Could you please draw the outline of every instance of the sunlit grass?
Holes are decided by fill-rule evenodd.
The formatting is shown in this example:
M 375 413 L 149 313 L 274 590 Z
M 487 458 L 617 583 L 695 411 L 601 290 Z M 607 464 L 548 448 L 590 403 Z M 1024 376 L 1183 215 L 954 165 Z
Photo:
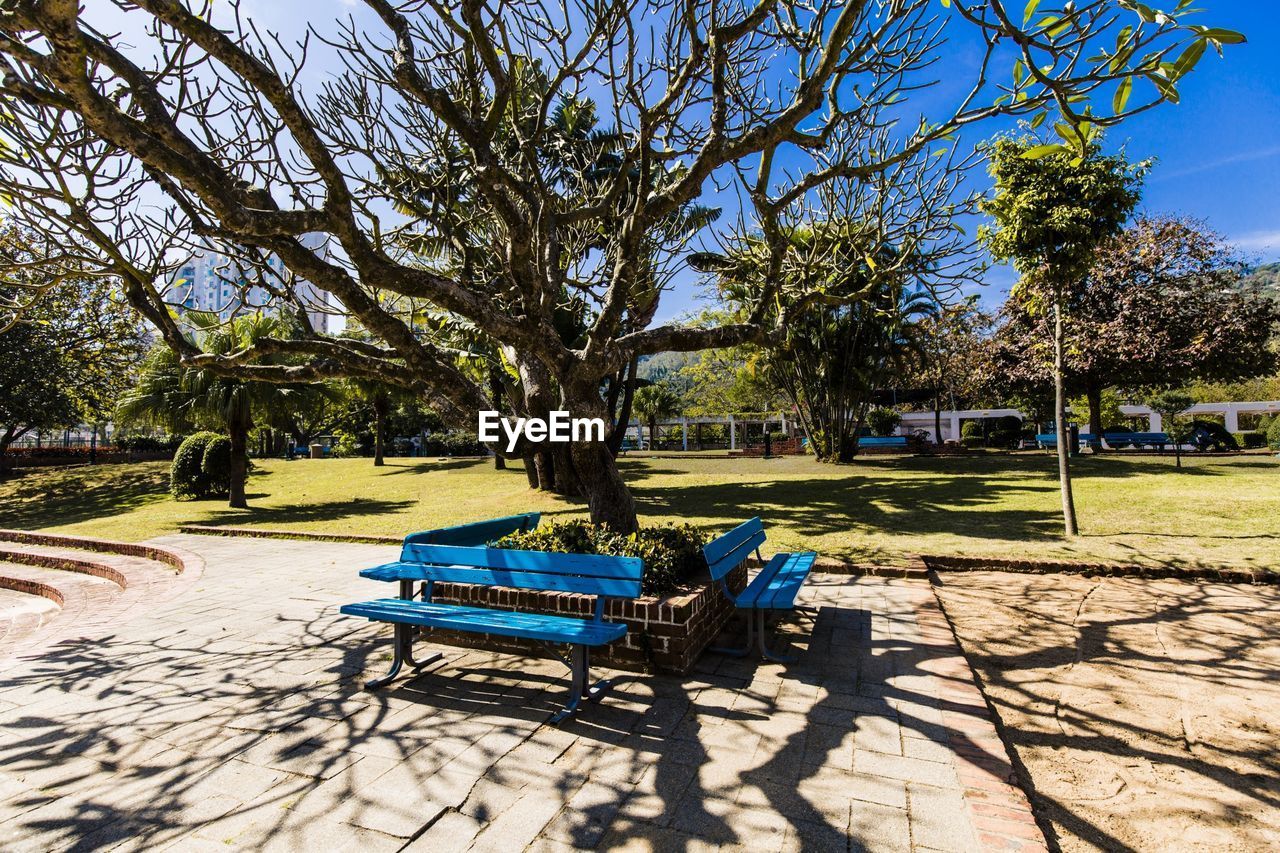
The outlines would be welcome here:
M 621 462 L 645 522 L 688 520 L 718 531 L 754 514 L 765 519 L 774 549 L 808 548 L 864 561 L 897 562 L 918 553 L 1000 556 L 1048 556 L 1181 565 L 1280 566 L 1280 461 L 1264 456 L 1190 459 L 1179 473 L 1168 458 L 1111 457 L 1078 459 L 1076 487 L 1083 536 L 1069 543 L 1060 539 L 1059 501 L 1053 460 L 1046 454 L 992 455 L 958 458 L 872 458 L 847 466 L 820 465 L 809 459 L 633 458 Z M 583 503 L 531 491 L 520 468 L 495 472 L 491 462 L 392 459 L 380 470 L 365 459 L 337 460 L 260 461 L 249 487 L 251 510 L 233 510 L 218 502 L 176 502 L 166 494 L 167 467 L 161 463 L 32 472 L 0 484 L 0 525 L 140 540 L 173 531 L 184 521 L 317 531 L 392 535 L 527 510 L 541 510 L 547 518 L 585 517 Z

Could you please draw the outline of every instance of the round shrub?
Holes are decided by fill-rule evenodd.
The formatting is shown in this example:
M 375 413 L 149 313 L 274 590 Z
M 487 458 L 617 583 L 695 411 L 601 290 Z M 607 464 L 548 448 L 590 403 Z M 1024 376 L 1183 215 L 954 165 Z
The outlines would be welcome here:
M 1266 435 L 1268 447 L 1273 450 L 1280 450 L 1280 416 L 1274 417 L 1268 427 Z
M 867 413 L 867 423 L 877 437 L 885 437 L 893 435 L 902 422 L 901 414 L 886 408 L 876 408 Z
M 175 453 L 171 467 L 170 492 L 176 499 L 202 499 L 210 496 L 209 483 L 203 469 L 205 452 L 210 441 L 222 437 L 212 432 L 198 432 L 185 439 Z
M 219 435 L 207 442 L 202 459 L 201 470 L 210 495 L 225 496 L 230 493 L 231 469 L 231 443 L 229 438 Z
M 968 420 L 963 423 L 961 427 L 961 439 L 977 438 L 980 439 L 983 437 L 983 426 L 981 422 L 976 420 Z
M 511 533 L 490 544 L 495 547 L 522 550 L 638 557 L 643 560 L 642 592 L 651 595 L 664 595 L 677 591 L 692 578 L 707 569 L 701 550 L 707 538 L 702 531 L 689 524 L 641 528 L 636 534 L 624 535 L 613 532 L 607 525 L 596 525 L 583 521 L 552 522 L 526 532 Z

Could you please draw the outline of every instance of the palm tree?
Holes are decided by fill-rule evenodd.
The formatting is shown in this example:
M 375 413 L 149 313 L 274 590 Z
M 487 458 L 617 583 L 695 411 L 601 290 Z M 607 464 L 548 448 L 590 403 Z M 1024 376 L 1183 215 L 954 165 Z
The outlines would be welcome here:
M 636 390 L 633 401 L 633 408 L 637 415 L 646 420 L 649 426 L 649 445 L 651 450 L 656 447 L 656 431 L 657 421 L 679 413 L 681 406 L 680 397 L 668 386 L 660 384 L 650 384 Z
M 300 388 L 243 380 L 222 375 L 205 368 L 185 366 L 171 349 L 161 345 L 146 358 L 136 387 L 122 397 L 117 408 L 117 417 L 122 421 L 146 422 L 174 429 L 186 429 L 200 423 L 212 423 L 224 429 L 231 442 L 231 467 L 229 507 L 248 508 L 245 490 L 248 468 L 248 437 L 255 424 L 255 414 L 280 410 L 287 406 L 291 396 L 301 393 Z M 219 355 L 228 355 L 282 330 L 282 323 L 277 318 L 256 314 L 236 318 L 224 324 L 214 315 L 192 312 L 186 316 L 196 328 L 204 351 Z

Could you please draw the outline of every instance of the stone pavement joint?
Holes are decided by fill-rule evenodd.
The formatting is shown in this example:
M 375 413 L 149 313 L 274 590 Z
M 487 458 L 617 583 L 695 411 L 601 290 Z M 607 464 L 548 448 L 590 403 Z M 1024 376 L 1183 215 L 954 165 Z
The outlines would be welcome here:
M 144 598 L 126 619 L 92 626 L 25 659 L 6 662 L 0 681 L 0 849 L 19 851 L 146 848 L 164 850 L 552 850 L 585 849 L 918 850 L 1043 849 L 1044 841 L 1009 770 L 1008 758 L 927 581 L 814 574 L 801 602 L 817 610 L 781 623 L 779 640 L 801 658 L 786 666 L 706 655 L 691 675 L 677 678 L 617 673 L 615 691 L 558 729 L 543 724 L 561 700 L 566 672 L 559 660 L 442 646 L 446 661 L 375 694 L 363 691 L 363 680 L 389 666 L 389 630 L 341 615 L 339 605 L 386 592 L 356 570 L 393 558 L 396 550 L 383 546 L 175 535 L 155 543 L 200 554 L 207 569 L 161 600 Z

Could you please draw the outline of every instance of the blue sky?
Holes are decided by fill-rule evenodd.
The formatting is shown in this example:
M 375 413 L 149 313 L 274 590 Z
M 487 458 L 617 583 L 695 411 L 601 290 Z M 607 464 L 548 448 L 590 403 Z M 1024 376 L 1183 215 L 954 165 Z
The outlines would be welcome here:
M 1199 0 L 1197 22 L 1241 31 L 1249 43 L 1228 48 L 1224 60 L 1209 52 L 1194 73 L 1180 83 L 1181 104 L 1166 104 L 1109 132 L 1107 147 L 1124 146 L 1131 159 L 1155 158 L 1158 162 L 1147 180 L 1142 210 L 1153 213 L 1169 213 L 1197 217 L 1233 242 L 1251 261 L 1280 261 L 1280 17 L 1270 0 Z M 288 35 L 309 18 L 321 31 L 332 32 L 326 14 L 342 19 L 353 13 L 365 23 L 368 12 L 346 0 L 330 0 L 299 17 L 300 3 L 272 0 L 248 0 L 253 18 Z M 935 96 L 945 101 L 970 86 L 977 53 L 961 36 L 945 47 L 938 67 L 951 71 L 931 93 L 921 93 L 925 108 Z M 698 307 L 700 289 L 693 274 L 681 274 L 674 290 L 665 296 L 657 320 L 669 320 Z M 1008 268 L 992 268 L 979 292 L 988 307 L 998 307 L 1014 277 Z M 303 87 L 308 88 L 332 70 L 313 63 Z M 1008 124 L 981 128 L 983 135 L 1004 129 Z M 980 188 L 989 187 L 989 179 L 977 173 Z M 382 30 L 376 22 L 367 20 L 374 32 Z

